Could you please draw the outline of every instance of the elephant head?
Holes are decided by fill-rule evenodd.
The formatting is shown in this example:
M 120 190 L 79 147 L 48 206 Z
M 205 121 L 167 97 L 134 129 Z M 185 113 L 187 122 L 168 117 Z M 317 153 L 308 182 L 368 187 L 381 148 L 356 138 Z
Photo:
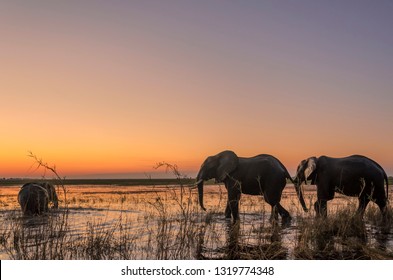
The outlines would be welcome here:
M 312 180 L 311 184 L 315 184 L 316 180 L 317 158 L 315 157 L 311 157 L 309 158 L 301 161 L 301 162 L 297 168 L 297 170 L 294 182 L 295 188 L 302 206 L 305 212 L 309 211 L 308 210 L 305 204 L 302 193 L 301 186 L 303 182 L 307 185 L 307 180 Z
M 295 181 L 296 186 L 300 186 L 303 182 L 307 185 L 307 180 L 312 180 L 311 184 L 315 184 L 316 180 L 317 158 L 315 157 L 311 157 L 305 160 L 302 160 L 297 169 L 297 171 Z
M 47 190 L 48 196 L 48 198 L 49 202 L 53 202 L 53 208 L 58 209 L 58 199 L 57 194 L 55 188 L 52 184 L 45 182 L 43 183 L 40 184 L 40 185 Z
M 215 178 L 217 182 L 223 182 L 231 172 L 233 172 L 237 167 L 239 160 L 238 156 L 232 151 L 224 151 L 214 156 L 209 156 L 203 163 L 200 169 L 196 178 L 197 182 L 196 183 L 198 190 L 199 202 L 202 209 L 206 210 L 203 204 L 203 191 L 204 181 Z

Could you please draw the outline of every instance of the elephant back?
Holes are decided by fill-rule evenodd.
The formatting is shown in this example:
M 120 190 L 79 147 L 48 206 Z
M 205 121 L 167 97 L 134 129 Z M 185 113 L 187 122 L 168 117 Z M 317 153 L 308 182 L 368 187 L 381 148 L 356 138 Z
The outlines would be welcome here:
M 48 192 L 45 188 L 38 184 L 32 183 L 27 184 L 23 185 L 18 194 L 18 201 L 21 207 L 22 212 L 25 214 L 40 214 L 48 210 L 49 196 Z
M 254 158 L 258 160 L 263 168 L 270 168 L 272 174 L 276 174 L 282 176 L 291 180 L 292 184 L 293 182 L 292 178 L 290 175 L 287 169 L 286 168 L 279 159 L 269 154 L 261 154 L 254 157 Z

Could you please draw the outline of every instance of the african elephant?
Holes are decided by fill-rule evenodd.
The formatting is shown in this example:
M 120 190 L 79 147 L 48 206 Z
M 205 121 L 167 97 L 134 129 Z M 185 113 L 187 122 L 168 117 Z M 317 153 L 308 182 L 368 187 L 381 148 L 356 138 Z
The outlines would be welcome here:
M 298 166 L 295 181 L 295 185 L 299 187 L 304 181 L 307 185 L 307 180 L 311 180 L 311 184 L 315 184 L 317 188 L 317 200 L 314 205 L 317 216 L 327 217 L 327 201 L 333 199 L 336 192 L 349 196 L 357 196 L 359 200 L 359 204 L 357 212 L 362 217 L 370 200 L 374 201 L 379 207 L 381 212 L 384 216 L 387 212 L 388 180 L 386 173 L 380 165 L 371 159 L 360 155 L 352 155 L 352 156 L 341 158 L 335 158 L 324 156 L 318 158 L 312 157 L 302 161 Z M 386 183 L 386 193 L 385 195 L 384 180 Z
M 282 191 L 286 184 L 286 179 L 292 179 L 285 167 L 278 159 L 270 155 L 264 154 L 249 158 L 239 157 L 232 151 L 224 151 L 216 155 L 209 156 L 203 163 L 196 178 L 196 184 L 198 188 L 199 202 L 202 209 L 206 210 L 203 203 L 203 191 L 204 181 L 215 178 L 217 182 L 223 182 L 228 194 L 228 198 L 225 213 L 226 218 L 231 218 L 231 215 L 235 221 L 239 219 L 239 202 L 241 194 L 258 195 L 262 195 L 267 203 L 271 205 L 272 209 L 272 214 L 271 218 L 277 219 L 277 211 L 283 219 L 290 219 L 290 214 L 280 203 Z M 307 211 L 301 190 L 297 188 L 297 193 L 304 210 Z
M 41 214 L 48 211 L 48 206 L 49 202 L 53 202 L 53 208 L 58 208 L 58 198 L 54 186 L 49 183 L 45 182 L 43 183 L 27 183 L 22 186 L 18 194 L 18 201 L 21 207 L 22 212 L 26 215 L 30 215 Z

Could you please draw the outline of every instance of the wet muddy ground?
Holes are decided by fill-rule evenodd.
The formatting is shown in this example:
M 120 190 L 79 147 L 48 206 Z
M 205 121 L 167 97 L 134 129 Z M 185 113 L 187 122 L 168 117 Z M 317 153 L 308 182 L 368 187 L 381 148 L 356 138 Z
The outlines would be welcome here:
M 121 186 L 107 185 L 103 186 L 89 185 L 87 186 L 65 186 L 66 194 L 59 188 L 60 208 L 42 216 L 26 217 L 22 215 L 16 200 L 20 186 L 0 187 L 0 259 L 393 259 L 393 229 L 392 222 L 381 221 L 379 209 L 371 202 L 363 220 L 356 219 L 354 215 L 357 205 L 357 199 L 337 195 L 335 199 L 328 203 L 329 217 L 326 221 L 315 220 L 313 211 L 303 212 L 293 187 L 289 185 L 284 189 L 282 204 L 292 216 L 291 221 L 270 221 L 271 208 L 261 197 L 242 195 L 240 207 L 240 222 L 233 224 L 231 220 L 225 219 L 226 191 L 222 185 L 205 186 L 205 202 L 206 212 L 200 209 L 197 198 L 197 191 L 177 186 Z M 315 187 L 309 186 L 304 189 L 306 202 L 309 208 L 314 203 L 316 194 Z

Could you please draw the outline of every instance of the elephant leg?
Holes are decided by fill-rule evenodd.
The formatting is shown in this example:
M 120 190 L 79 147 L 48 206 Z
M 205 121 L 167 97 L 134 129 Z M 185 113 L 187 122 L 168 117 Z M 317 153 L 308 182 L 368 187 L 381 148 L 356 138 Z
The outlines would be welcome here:
M 357 211 L 357 215 L 358 215 L 362 218 L 363 218 L 365 210 L 367 206 L 370 201 L 369 196 L 368 194 L 364 194 L 360 196 L 358 200 L 359 200 L 359 205 Z
M 271 223 L 273 221 L 277 221 L 278 219 L 278 215 L 279 211 L 277 205 L 271 205 L 271 214 L 270 219 Z
M 227 208 L 225 212 L 226 218 L 228 213 L 231 213 L 234 220 L 239 220 L 239 208 L 240 192 L 235 192 L 231 193 L 228 193 L 228 199 Z
M 384 183 L 382 180 L 382 182 L 378 184 L 377 182 L 374 183 L 375 187 L 373 192 L 372 195 L 372 199 L 378 206 L 384 219 L 388 218 L 387 199 L 384 187 Z
M 386 199 L 384 194 L 376 197 L 375 198 L 375 202 L 378 206 L 384 219 L 388 218 L 387 200 Z
M 225 218 L 230 219 L 232 214 L 232 213 L 231 209 L 230 204 L 228 199 L 225 211 Z
M 322 200 L 318 199 L 315 203 L 314 206 L 314 208 L 316 212 L 316 217 L 327 217 L 327 202 L 326 200 Z
M 239 220 L 239 202 L 241 195 L 241 187 L 239 182 L 237 181 L 233 181 L 235 182 L 227 182 L 227 185 L 226 185 L 228 193 L 228 198 L 227 207 L 225 211 L 225 215 L 231 213 L 234 221 Z
M 230 200 L 229 203 L 229 207 L 232 214 L 232 216 L 235 221 L 238 220 L 239 220 L 239 203 L 240 195 L 239 195 L 235 198 Z
M 282 218 L 283 219 L 287 219 L 285 220 L 291 219 L 291 217 L 288 211 L 279 203 L 277 205 L 278 214 L 279 213 Z

